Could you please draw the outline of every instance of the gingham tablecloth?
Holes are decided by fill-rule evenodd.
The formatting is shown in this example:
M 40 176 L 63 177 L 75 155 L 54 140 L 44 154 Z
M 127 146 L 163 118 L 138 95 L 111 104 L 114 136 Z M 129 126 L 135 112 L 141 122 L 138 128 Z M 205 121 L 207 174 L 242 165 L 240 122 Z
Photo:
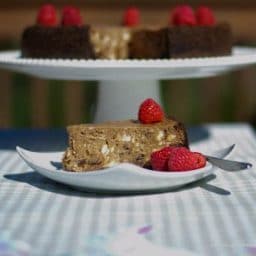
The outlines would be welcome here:
M 182 248 L 203 255 L 240 255 L 246 255 L 247 249 L 256 246 L 256 138 L 252 128 L 246 124 L 220 125 L 207 125 L 190 129 L 191 148 L 204 152 L 209 152 L 235 143 L 236 147 L 230 159 L 249 161 L 255 166 L 251 169 L 239 172 L 230 172 L 219 170 L 212 176 L 178 190 L 166 193 L 129 196 L 117 196 L 99 195 L 76 191 L 64 185 L 56 183 L 38 174 L 32 170 L 22 161 L 14 150 L 16 144 L 38 150 L 57 150 L 64 149 L 66 139 L 64 131 L 16 130 L 0 130 L 0 239 L 2 233 L 10 239 L 23 241 L 31 246 L 31 255 L 41 256 L 50 255 L 101 255 L 92 252 L 83 254 L 85 243 L 96 234 L 111 234 L 130 227 L 141 227 L 147 225 L 152 225 L 153 229 L 147 236 L 148 240 L 154 243 L 171 247 Z

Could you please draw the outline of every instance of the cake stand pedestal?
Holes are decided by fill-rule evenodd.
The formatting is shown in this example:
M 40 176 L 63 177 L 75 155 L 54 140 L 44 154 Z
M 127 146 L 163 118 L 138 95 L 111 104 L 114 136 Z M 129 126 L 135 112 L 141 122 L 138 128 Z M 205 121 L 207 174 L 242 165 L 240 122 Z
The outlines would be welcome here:
M 182 59 L 158 60 L 77 60 L 45 59 L 28 59 L 20 58 L 20 51 L 10 51 L 0 52 L 0 68 L 16 71 L 46 79 L 72 80 L 87 81 L 91 80 L 99 82 L 99 88 L 98 103 L 95 115 L 94 122 L 100 122 L 110 120 L 136 118 L 139 105 L 145 98 L 151 97 L 161 104 L 160 95 L 159 81 L 165 79 L 204 78 L 219 75 L 233 70 L 237 70 L 252 64 L 256 64 L 256 48 L 244 47 L 233 47 L 232 55 L 219 57 Z
M 160 93 L 160 85 L 159 81 L 155 80 L 123 80 L 121 81 L 117 80 L 113 81 L 109 80 L 103 80 L 99 82 L 99 91 L 96 111 L 95 116 L 93 121 L 96 123 L 105 121 L 110 120 L 135 119 L 137 117 L 137 113 L 140 103 L 146 98 L 152 98 L 161 104 Z

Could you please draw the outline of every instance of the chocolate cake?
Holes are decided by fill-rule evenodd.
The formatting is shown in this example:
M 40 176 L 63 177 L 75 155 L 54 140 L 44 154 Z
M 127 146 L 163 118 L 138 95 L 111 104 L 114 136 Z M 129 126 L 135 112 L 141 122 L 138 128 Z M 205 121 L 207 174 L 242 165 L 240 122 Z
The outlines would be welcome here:
M 152 152 L 166 146 L 188 146 L 187 138 L 185 129 L 183 125 L 177 121 L 169 118 L 160 122 L 152 124 L 143 124 L 133 120 L 110 122 L 99 124 L 85 124 L 69 126 L 67 130 L 69 138 L 69 146 L 64 155 L 63 162 L 63 166 L 65 170 L 78 172 L 87 171 L 91 171 L 106 168 L 123 162 L 127 162 L 146 167 L 149 165 L 150 156 Z
M 22 43 L 21 45 L 22 57 L 33 58 L 47 58 L 80 59 L 93 59 L 95 56 L 94 51 L 91 45 L 90 41 L 89 30 L 90 30 L 89 26 L 58 26 L 54 27 L 46 26 L 35 25 L 25 29 L 22 36 Z
M 129 57 L 133 59 L 159 59 L 166 58 L 168 54 L 167 49 L 167 30 L 168 29 L 165 28 L 157 30 L 151 29 L 144 29 L 136 30 L 132 35 L 131 40 L 129 46 Z
M 137 59 L 147 59 L 178 58 L 201 57 L 222 56 L 231 54 L 232 46 L 232 35 L 230 26 L 227 24 L 219 24 L 214 26 L 173 26 L 163 29 L 157 30 L 145 29 L 136 31 L 132 37 L 130 44 L 130 57 Z
M 195 26 L 191 27 L 187 26 L 176 26 L 168 28 L 167 33 L 167 50 L 168 54 L 167 58 L 180 58 L 197 57 L 201 57 L 222 56 L 231 54 L 232 44 L 232 35 L 230 27 L 228 24 L 219 24 L 215 26 Z
M 204 6 L 199 7 L 194 13 L 193 8 L 187 5 L 183 5 L 177 6 L 171 14 L 169 24 L 161 28 L 155 28 L 155 25 L 141 26 L 137 26 L 139 21 L 139 11 L 135 8 L 130 8 L 125 12 L 124 25 L 114 26 L 93 26 L 84 25 L 79 9 L 71 6 L 64 7 L 62 11 L 62 18 L 60 23 L 57 22 L 57 12 L 54 6 L 48 4 L 41 7 L 38 13 L 37 21 L 36 25 L 26 28 L 23 33 L 21 47 L 22 57 L 35 58 L 87 59 L 165 59 L 178 58 L 201 57 L 222 56 L 231 54 L 232 46 L 232 35 L 230 26 L 227 24 L 217 24 L 213 12 L 208 8 Z

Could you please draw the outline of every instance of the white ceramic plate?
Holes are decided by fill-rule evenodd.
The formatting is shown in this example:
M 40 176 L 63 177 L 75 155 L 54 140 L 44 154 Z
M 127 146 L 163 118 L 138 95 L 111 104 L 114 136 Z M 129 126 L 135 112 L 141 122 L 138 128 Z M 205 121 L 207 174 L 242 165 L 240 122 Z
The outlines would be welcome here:
M 201 179 L 213 173 L 216 169 L 211 164 L 207 163 L 206 167 L 199 169 L 190 171 L 178 172 L 161 172 L 145 169 L 129 163 L 125 163 L 109 168 L 92 172 L 77 173 L 64 171 L 61 167 L 61 160 L 64 152 L 56 152 L 46 153 L 32 152 L 19 147 L 17 147 L 17 151 L 23 160 L 33 169 L 43 175 L 55 181 L 69 185 L 83 190 L 103 192 L 124 193 L 130 193 L 174 189 L 187 184 Z M 227 153 L 222 153 L 226 150 L 219 150 L 214 153 L 214 156 L 223 157 L 227 155 Z
M 8 51 L 0 53 L 0 67 L 48 79 L 81 80 L 129 80 L 152 79 L 156 80 L 161 79 L 165 79 L 203 77 L 214 76 L 232 70 L 238 69 L 244 66 L 256 63 L 256 48 L 240 47 L 234 47 L 233 52 L 231 56 L 217 57 L 163 60 L 73 60 L 51 59 L 34 59 L 20 58 L 20 51 Z

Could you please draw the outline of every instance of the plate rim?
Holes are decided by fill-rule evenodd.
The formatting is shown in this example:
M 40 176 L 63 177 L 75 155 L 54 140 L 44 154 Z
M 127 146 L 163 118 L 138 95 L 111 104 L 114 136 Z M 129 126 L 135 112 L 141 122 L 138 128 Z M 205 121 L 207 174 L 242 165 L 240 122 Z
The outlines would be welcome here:
M 153 171 L 145 169 L 143 174 L 140 169 L 136 168 L 132 173 L 130 169 L 124 169 L 124 176 L 120 168 L 105 174 L 104 170 L 88 173 L 75 173 L 56 169 L 55 171 L 48 168 L 48 166 L 41 166 L 32 161 L 28 161 L 20 151 L 18 146 L 17 151 L 26 164 L 36 172 L 52 181 L 69 186 L 78 190 L 102 194 L 115 194 L 124 195 L 128 194 L 132 195 L 150 193 L 169 192 L 201 180 L 202 179 L 214 173 L 217 169 L 209 163 L 207 166 L 201 169 L 177 173 L 151 172 Z M 114 176 L 119 181 L 118 183 L 112 182 Z M 104 183 L 109 178 L 111 182 Z M 47 158 L 48 163 L 49 165 L 51 160 Z M 96 179 L 98 174 L 101 179 Z M 52 154 L 55 152 L 49 152 L 46 154 Z M 80 179 L 81 176 L 86 179 Z M 61 159 L 55 159 L 59 161 Z
M 28 161 L 29 156 L 26 156 L 26 152 L 39 155 L 43 154 L 47 155 L 56 154 L 56 153 L 60 154 L 64 153 L 64 151 L 54 152 L 35 152 L 27 150 L 17 145 L 16 150 L 21 157 L 27 164 L 31 163 L 35 166 L 42 168 L 50 172 L 60 173 L 66 173 L 63 175 L 79 176 L 77 175 L 97 176 L 101 176 L 110 172 L 116 171 L 114 170 L 118 168 L 124 169 L 131 168 L 130 172 L 145 174 L 152 176 L 160 177 L 164 177 L 177 176 L 181 177 L 185 176 L 186 177 L 194 174 L 198 174 L 202 173 L 207 169 L 213 168 L 212 164 L 208 162 L 207 162 L 206 166 L 201 168 L 185 171 L 170 172 L 166 172 L 149 169 L 144 168 L 131 163 L 121 163 L 117 165 L 103 169 L 99 169 L 94 171 L 84 172 L 77 172 L 67 171 L 61 168 L 62 169 L 47 169 L 43 166 L 41 166 L 37 164 L 31 159 L 31 161 Z

